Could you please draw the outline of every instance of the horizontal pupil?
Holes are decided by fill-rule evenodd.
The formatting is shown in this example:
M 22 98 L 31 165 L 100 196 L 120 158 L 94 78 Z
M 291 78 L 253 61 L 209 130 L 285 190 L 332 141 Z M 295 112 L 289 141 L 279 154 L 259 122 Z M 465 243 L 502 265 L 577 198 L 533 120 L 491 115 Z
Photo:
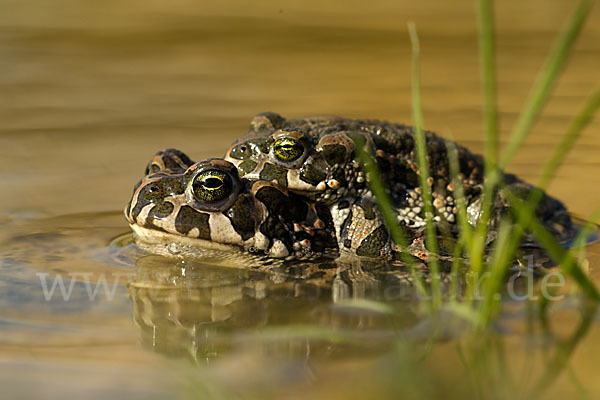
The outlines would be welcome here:
M 211 178 L 207 178 L 202 181 L 202 185 L 206 188 L 212 190 L 217 189 L 224 185 L 222 180 L 218 178 L 213 177 Z
M 298 149 L 300 146 L 296 144 L 281 144 L 279 147 L 279 148 L 287 151 L 291 150 Z

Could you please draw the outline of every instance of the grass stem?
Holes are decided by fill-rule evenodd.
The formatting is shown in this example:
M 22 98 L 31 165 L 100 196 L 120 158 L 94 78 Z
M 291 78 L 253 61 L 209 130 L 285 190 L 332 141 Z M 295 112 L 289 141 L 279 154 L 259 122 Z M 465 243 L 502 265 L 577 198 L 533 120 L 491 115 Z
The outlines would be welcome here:
M 413 122 L 415 134 L 415 145 L 417 156 L 417 164 L 419 168 L 419 184 L 424 204 L 424 212 L 426 224 L 426 245 L 427 249 L 432 255 L 430 262 L 430 267 L 432 276 L 431 283 L 432 300 L 434 308 L 439 308 L 441 305 L 441 291 L 439 279 L 439 265 L 436 257 L 438 252 L 436 229 L 434 225 L 434 213 L 431 190 L 432 185 L 429 171 L 429 167 L 427 157 L 427 147 L 425 135 L 423 128 L 423 122 L 420 93 L 420 44 L 414 23 L 410 22 L 408 25 L 408 29 L 412 47 L 412 75 L 411 84 L 413 116 Z

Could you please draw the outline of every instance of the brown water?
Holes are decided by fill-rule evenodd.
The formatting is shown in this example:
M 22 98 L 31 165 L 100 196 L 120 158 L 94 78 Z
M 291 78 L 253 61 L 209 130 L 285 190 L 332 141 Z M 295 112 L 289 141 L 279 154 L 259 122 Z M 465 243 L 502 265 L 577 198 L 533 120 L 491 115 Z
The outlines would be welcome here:
M 206 397 L 305 398 L 311 396 L 345 398 L 421 397 L 523 397 L 548 372 L 541 385 L 547 398 L 600 398 L 597 361 L 600 356 L 600 330 L 587 306 L 571 296 L 553 305 L 546 330 L 526 302 L 507 302 L 494 334 L 481 340 L 461 334 L 461 324 L 453 320 L 429 321 L 414 302 L 395 299 L 361 269 L 332 272 L 333 285 L 322 287 L 289 275 L 222 267 L 223 262 L 183 263 L 141 253 L 128 240 L 128 228 L 120 213 L 151 154 L 168 146 L 182 149 L 196 160 L 222 155 L 229 144 L 244 132 L 253 114 L 269 110 L 291 117 L 322 113 L 410 122 L 410 50 L 405 23 L 415 21 L 421 37 L 424 118 L 428 128 L 482 151 L 480 90 L 474 5 L 470 2 L 418 1 L 263 2 L 123 1 L 83 2 L 71 0 L 0 0 L 0 181 L 3 185 L 0 218 L 0 382 L 6 398 L 63 397 L 74 394 L 90 397 Z M 497 4 L 499 88 L 503 138 L 507 137 L 552 40 L 574 5 L 567 1 L 510 1 Z M 532 182 L 587 95 L 600 78 L 600 9 L 595 8 L 552 100 L 510 169 Z M 549 190 L 576 214 L 585 218 L 600 201 L 600 119 L 589 125 Z M 591 277 L 600 285 L 600 247 L 590 245 L 587 255 Z M 42 283 L 49 289 L 57 276 L 73 288 L 66 302 L 58 286 L 47 301 Z M 566 369 L 556 376 L 544 369 L 563 353 L 571 355 Z M 568 338 L 581 329 L 572 347 Z

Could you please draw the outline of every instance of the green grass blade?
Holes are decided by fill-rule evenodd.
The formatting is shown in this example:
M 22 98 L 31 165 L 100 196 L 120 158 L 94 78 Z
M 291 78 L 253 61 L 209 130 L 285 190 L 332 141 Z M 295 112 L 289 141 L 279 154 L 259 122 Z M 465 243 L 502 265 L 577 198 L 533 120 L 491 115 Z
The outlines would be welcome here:
M 500 166 L 503 168 L 507 166 L 523 143 L 547 101 L 561 71 L 565 66 L 575 41 L 579 35 L 594 2 L 593 0 L 581 0 L 576 10 L 570 19 L 565 30 L 559 36 L 546 62 L 539 73 L 526 102 L 524 109 L 519 118 L 512 132 L 508 143 L 501 156 Z
M 546 369 L 544 373 L 534 385 L 532 389 L 526 398 L 530 399 L 534 399 L 538 398 L 551 387 L 568 364 L 570 358 L 580 342 L 587 334 L 594 321 L 598 307 L 597 303 L 584 304 L 581 314 L 581 321 L 573 335 L 567 341 L 560 343 L 556 352 L 552 358 L 546 362 Z
M 538 187 L 543 190 L 549 185 L 558 169 L 563 164 L 564 160 L 597 110 L 600 106 L 600 88 L 597 88 L 587 100 L 582 109 L 573 121 L 554 150 L 553 154 L 545 166 L 538 182 Z M 537 205 L 543 197 L 543 192 L 535 190 L 529 195 L 525 207 L 523 208 L 526 212 L 521 213 L 522 218 L 526 216 L 530 219 L 535 212 Z M 529 222 L 525 220 L 521 219 L 517 222 L 523 226 L 528 226 Z M 583 229 L 582 233 L 586 232 Z
M 415 133 L 415 144 L 417 156 L 417 162 L 419 169 L 419 179 L 424 205 L 424 212 L 426 223 L 426 242 L 428 251 L 434 254 L 429 263 L 432 276 L 431 285 L 432 297 L 432 301 L 435 308 L 441 307 L 441 291 L 439 279 L 439 266 L 436 257 L 438 247 L 435 228 L 433 220 L 434 214 L 432 199 L 430 178 L 427 157 L 427 152 L 425 135 L 423 129 L 423 123 L 420 94 L 420 46 L 419 39 L 413 22 L 408 24 L 409 34 L 412 46 L 412 78 L 411 82 L 412 94 L 413 121 Z
M 580 112 L 571 124 L 556 147 L 552 156 L 545 166 L 538 184 L 541 189 L 545 189 L 550 183 L 556 172 L 589 122 L 600 105 L 600 89 L 596 89 L 588 99 Z M 510 242 L 505 250 L 505 254 L 513 254 L 517 249 L 524 233 L 523 229 L 527 229 L 531 225 L 531 220 L 535 218 L 534 214 L 537 206 L 543 197 L 543 192 L 535 190 L 529 195 L 527 201 L 524 205 L 518 204 L 521 211 L 514 227 L 519 228 L 514 231 Z M 581 243 L 589 234 L 592 228 L 589 224 L 580 232 L 579 236 L 575 241 L 576 247 L 581 247 Z M 504 257 L 498 259 L 494 258 L 495 268 L 501 270 L 506 269 L 510 261 Z M 547 308 L 547 300 L 542 300 L 541 306 L 542 310 Z
M 448 157 L 450 173 L 453 187 L 453 193 L 457 210 L 456 217 L 460 233 L 458 249 L 455 250 L 452 268 L 452 279 L 458 279 L 459 259 L 461 255 L 460 251 L 464 248 L 469 256 L 473 253 L 473 227 L 468 223 L 466 201 L 462 184 L 459 175 L 459 168 L 458 153 L 455 142 L 450 141 L 446 141 L 446 148 Z M 471 282 L 466 289 L 466 293 L 462 293 L 469 302 L 474 298 L 475 285 Z M 455 299 L 457 293 L 453 293 L 451 298 Z M 458 284 L 453 282 L 453 287 Z
M 461 240 L 465 245 L 470 254 L 470 244 L 472 243 L 473 227 L 469 224 L 467 216 L 467 206 L 462 183 L 459 176 L 460 167 L 459 167 L 458 153 L 455 142 L 450 141 L 446 141 L 446 146 L 453 188 L 453 193 L 457 210 L 456 219 L 460 229 Z
M 570 51 L 575 40 L 578 36 L 591 7 L 592 0 L 582 0 L 578 8 L 571 18 L 566 28 L 559 37 L 554 48 L 545 64 L 542 68 L 532 89 L 523 111 L 512 133 L 506 148 L 501 157 L 500 166 L 504 167 L 510 162 L 525 139 L 547 100 L 558 76 L 566 62 Z M 483 259 L 486 243 L 486 235 L 488 222 L 491 215 L 491 206 L 495 189 L 502 179 L 502 175 L 498 169 L 487 169 L 486 174 L 486 181 L 480 218 L 471 248 L 471 269 L 473 278 L 477 280 L 483 269 Z M 492 21 L 489 17 L 491 10 L 484 8 L 490 5 L 482 0 L 482 5 L 480 29 L 489 29 L 489 25 Z M 480 33 L 480 37 L 485 37 L 489 41 L 492 37 L 488 34 Z M 556 169 L 556 164 L 549 164 L 548 172 L 552 165 Z M 584 125 L 586 121 L 582 120 L 579 125 Z M 560 157 L 551 162 L 561 161 Z M 573 131 L 578 130 L 575 123 Z M 516 243 L 516 237 L 511 242 Z M 531 199 L 532 203 L 537 199 Z M 486 69 L 485 65 L 481 68 Z
M 600 90 L 596 89 L 586 102 L 583 108 L 571 124 L 559 143 L 556 147 L 552 156 L 545 166 L 538 184 L 541 189 L 545 189 L 551 181 L 556 171 L 564 161 L 564 160 L 600 105 Z M 535 190 L 529 195 L 527 201 L 524 205 L 519 205 L 521 212 L 515 225 L 515 229 L 507 246 L 504 250 L 504 255 L 509 254 L 514 254 L 519 246 L 520 241 L 525 232 L 523 231 L 530 225 L 535 213 L 536 208 L 543 197 L 543 192 Z M 494 257 L 494 266 L 493 270 L 502 271 L 506 271 L 511 260 L 501 254 L 498 258 Z M 586 226 L 580 233 L 580 238 L 575 240 L 576 246 L 581 247 L 581 238 L 585 239 L 589 234 L 592 226 Z M 547 309 L 547 299 L 543 299 L 540 304 L 542 310 Z M 486 310 L 484 319 L 490 319 L 491 313 Z M 484 308 L 489 306 L 487 297 L 484 303 Z
M 494 48 L 494 33 L 493 0 L 478 0 L 478 20 L 480 67 L 483 84 L 485 140 L 485 185 L 480 221 L 470 247 L 471 263 L 471 277 L 475 280 L 470 282 L 470 297 L 483 269 L 487 227 L 490 216 L 493 193 L 499 179 L 497 171 L 498 143 L 498 117 L 496 97 L 496 78 Z
M 496 169 L 498 148 L 498 117 L 496 95 L 496 77 L 494 47 L 494 35 L 493 2 L 490 0 L 478 0 L 478 7 L 479 47 L 481 75 L 483 82 L 484 108 L 485 134 L 486 134 L 485 147 L 486 172 Z
M 538 182 L 538 188 L 546 189 L 552 180 L 557 170 L 563 163 L 567 155 L 570 151 L 575 143 L 579 138 L 584 129 L 589 123 L 600 106 L 600 86 L 592 92 L 586 101 L 582 109 L 572 122 L 556 148 L 554 152 L 544 169 Z
M 588 238 L 591 233 L 596 227 L 596 222 L 600 217 L 600 205 L 593 212 L 579 232 L 577 236 L 573 241 L 573 244 L 570 251 L 575 255 L 577 255 L 577 262 L 582 263 L 585 258 L 585 245 L 587 244 Z M 539 302 L 540 318 L 545 319 L 547 318 L 546 313 L 549 307 L 550 301 L 546 296 L 541 296 Z
M 453 253 L 453 257 L 450 278 L 450 301 L 456 303 L 459 301 L 459 285 L 460 277 L 459 275 L 461 263 L 460 259 L 462 251 L 463 246 L 460 241 L 455 247 Z
M 508 193 L 510 200 L 513 205 L 512 209 L 516 212 L 519 220 L 530 220 L 529 226 L 522 226 L 522 228 L 529 228 L 535 235 L 543 247 L 548 251 L 549 255 L 559 263 L 562 271 L 567 275 L 571 276 L 585 294 L 594 300 L 600 301 L 600 294 L 595 286 L 579 265 L 573 255 L 561 246 L 553 235 L 545 229 L 543 225 L 535 218 L 531 218 L 532 213 L 523 206 L 523 202 L 509 192 Z
M 384 182 L 377 167 L 375 162 L 370 154 L 365 151 L 363 143 L 357 143 L 357 156 L 362 168 L 367 173 L 369 187 L 373 194 L 377 204 L 391 236 L 393 241 L 403 249 L 408 248 L 408 243 L 403 231 L 397 221 L 397 215 L 385 186 Z
M 520 230 L 520 226 L 513 226 L 512 222 L 508 220 L 502 220 L 498 230 L 498 236 L 496 240 L 492 255 L 492 263 L 489 277 L 484 281 L 482 290 L 483 300 L 479 308 L 478 317 L 478 327 L 481 329 L 487 327 L 492 318 L 498 310 L 501 299 L 500 291 L 502 287 L 503 282 L 516 250 L 513 246 L 513 237 L 515 234 L 515 230 Z
M 426 289 L 421 277 L 416 270 L 413 257 L 408 252 L 408 242 L 401 227 L 398 222 L 397 215 L 379 170 L 376 165 L 375 161 L 369 153 L 365 149 L 366 142 L 356 144 L 358 162 L 359 160 L 362 170 L 365 171 L 368 177 L 368 185 L 373 194 L 381 215 L 390 235 L 395 244 L 400 247 L 401 251 L 400 255 L 402 261 L 406 264 L 410 271 L 415 284 L 419 293 L 424 299 L 428 297 Z

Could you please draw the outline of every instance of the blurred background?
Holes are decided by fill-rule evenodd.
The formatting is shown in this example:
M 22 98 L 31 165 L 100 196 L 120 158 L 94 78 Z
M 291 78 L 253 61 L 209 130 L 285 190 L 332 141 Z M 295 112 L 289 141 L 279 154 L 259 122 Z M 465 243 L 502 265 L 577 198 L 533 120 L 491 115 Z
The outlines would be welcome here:
M 415 21 L 422 44 L 422 95 L 426 128 L 453 138 L 475 150 L 482 150 L 481 93 L 478 65 L 475 6 L 473 1 L 303 1 L 217 2 L 182 0 L 108 0 L 100 2 L 69 0 L 0 0 L 0 180 L 3 186 L 1 217 L 34 213 L 47 215 L 115 210 L 122 208 L 148 160 L 156 151 L 168 147 L 180 148 L 195 160 L 223 155 L 229 144 L 245 132 L 253 114 L 273 110 L 287 117 L 320 114 L 375 118 L 410 123 L 410 46 L 406 27 L 408 21 Z M 535 76 L 556 35 L 575 5 L 567 0 L 497 1 L 499 98 L 504 136 L 510 130 Z M 531 180 L 536 177 L 539 167 L 600 75 L 600 9 L 594 10 L 545 115 L 510 169 Z M 597 119 L 586 131 L 550 191 L 583 217 L 600 201 L 599 124 Z

